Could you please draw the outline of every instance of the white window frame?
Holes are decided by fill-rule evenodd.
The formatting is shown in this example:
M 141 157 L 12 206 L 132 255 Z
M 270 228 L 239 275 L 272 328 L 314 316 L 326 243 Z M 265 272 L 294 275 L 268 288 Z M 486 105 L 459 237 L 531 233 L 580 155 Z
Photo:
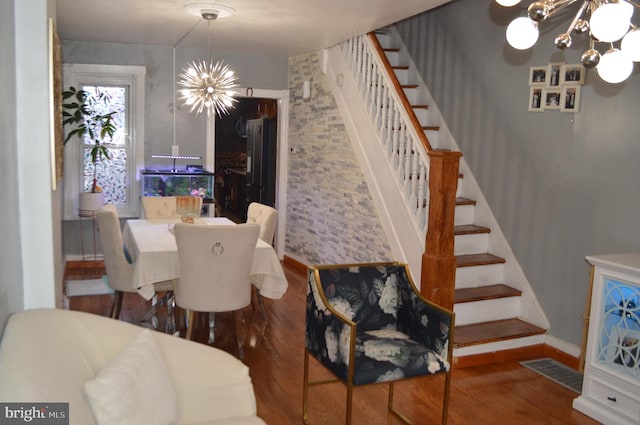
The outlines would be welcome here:
M 128 160 L 127 175 L 128 205 L 118 207 L 119 215 L 124 218 L 138 217 L 140 208 L 140 172 L 144 167 L 144 120 L 145 82 L 146 68 L 141 66 L 102 65 L 97 64 L 63 64 L 63 85 L 65 89 L 71 86 L 77 87 L 88 84 L 105 85 L 128 85 L 130 89 L 130 104 L 131 134 L 129 134 L 131 150 Z M 81 151 L 83 144 L 78 140 L 70 139 L 64 149 L 64 220 L 73 220 L 78 218 L 78 195 L 83 190 L 81 186 L 83 171 L 82 156 Z

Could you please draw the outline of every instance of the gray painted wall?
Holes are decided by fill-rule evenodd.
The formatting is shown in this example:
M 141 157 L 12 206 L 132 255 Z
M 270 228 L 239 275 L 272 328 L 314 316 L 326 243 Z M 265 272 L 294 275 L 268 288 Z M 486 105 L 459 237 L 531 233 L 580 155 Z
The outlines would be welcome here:
M 16 177 L 18 173 L 16 127 L 15 50 L 14 15 L 14 1 L 2 1 L 0 5 L 0 55 L 3 59 L 0 63 L 0 97 L 5 100 L 0 105 L 0 158 L 2 158 L 2 167 L 0 167 L 0 178 L 3 182 L 1 192 L 3 201 L 0 205 L 0 231 L 5 241 L 12 241 L 0 244 L 0 268 L 2 275 L 0 282 L 0 336 L 4 328 L 4 325 L 10 313 L 20 309 L 23 303 L 23 294 L 21 264 L 21 245 L 19 226 L 19 186 Z
M 195 59 L 208 57 L 208 51 L 201 51 L 189 48 L 177 48 L 175 52 L 176 64 L 174 74 L 173 55 L 173 48 L 164 46 L 105 43 L 63 40 L 63 63 L 72 63 L 146 66 L 145 90 L 145 168 L 168 167 L 172 166 L 167 160 L 153 159 L 151 155 L 171 153 L 171 146 L 174 142 L 173 126 L 174 78 L 189 62 Z M 230 65 L 238 76 L 239 87 L 252 87 L 262 89 L 280 90 L 288 88 L 287 74 L 288 57 L 246 55 L 214 51 L 214 60 L 221 60 Z M 176 142 L 179 146 L 181 155 L 204 156 L 206 151 L 205 141 L 206 133 L 206 114 L 199 115 L 191 114 L 183 107 L 177 94 L 175 102 L 179 105 L 175 115 Z M 79 221 L 64 222 L 64 255 L 80 255 L 81 251 Z M 84 220 L 83 227 L 85 254 L 93 255 L 93 234 L 90 220 Z M 98 241 L 97 253 L 102 252 Z
M 290 93 L 288 182 L 287 187 L 286 255 L 308 264 L 368 262 L 393 259 L 392 252 L 380 223 L 364 177 L 334 99 L 321 68 L 320 57 L 316 52 L 289 58 L 289 75 Z M 311 99 L 302 100 L 302 84 L 306 79 L 312 82 Z
M 553 44 L 553 38 L 567 26 L 568 21 L 544 30 L 541 38 L 531 51 L 516 52 L 505 43 L 504 32 L 508 23 L 516 16 L 524 16 L 524 8 L 506 9 L 488 1 L 460 0 L 396 24 L 449 126 L 551 323 L 550 333 L 557 338 L 579 345 L 581 341 L 582 321 L 589 281 L 589 267 L 584 259 L 585 255 L 640 251 L 640 153 L 638 109 L 640 90 L 640 68 L 637 64 L 634 73 L 627 82 L 614 86 L 602 82 L 593 70 L 587 71 L 585 84 L 582 88 L 580 110 L 575 114 L 557 111 L 527 112 L 529 68 L 555 62 L 578 63 L 586 44 L 578 43 L 562 53 Z

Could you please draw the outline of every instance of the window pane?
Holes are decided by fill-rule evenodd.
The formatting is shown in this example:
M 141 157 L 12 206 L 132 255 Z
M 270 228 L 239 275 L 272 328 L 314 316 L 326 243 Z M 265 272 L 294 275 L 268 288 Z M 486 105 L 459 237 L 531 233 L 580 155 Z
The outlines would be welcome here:
M 128 150 L 119 148 L 111 148 L 110 151 L 111 160 L 98 162 L 96 165 L 96 177 L 98 184 L 103 190 L 105 203 L 115 204 L 117 206 L 125 206 L 127 203 L 127 166 Z M 91 161 L 90 148 L 84 148 L 84 166 L 83 184 L 85 192 L 91 190 L 94 175 L 94 168 Z
M 127 143 L 126 135 L 127 135 L 126 109 L 127 105 L 127 86 L 85 85 L 84 85 L 82 89 L 88 92 L 97 100 L 96 105 L 96 111 L 101 114 L 105 114 L 114 111 L 118 112 L 113 117 L 113 122 L 117 130 L 114 134 L 112 139 L 107 139 L 106 143 L 121 146 Z M 85 143 L 90 144 L 94 143 L 85 136 Z
M 128 143 L 127 112 L 127 86 L 83 85 L 82 89 L 90 93 L 94 98 L 98 100 L 95 104 L 96 112 L 104 114 L 114 111 L 118 112 L 113 115 L 113 123 L 116 129 L 112 139 L 106 139 L 105 146 L 108 148 L 110 159 L 99 160 L 96 164 L 95 176 L 97 185 L 103 189 L 105 202 L 119 206 L 126 206 L 128 202 L 127 177 L 127 161 L 130 147 Z M 94 177 L 94 165 L 92 161 L 90 151 L 94 143 L 85 134 L 85 146 L 83 160 L 83 184 L 85 192 L 91 190 Z

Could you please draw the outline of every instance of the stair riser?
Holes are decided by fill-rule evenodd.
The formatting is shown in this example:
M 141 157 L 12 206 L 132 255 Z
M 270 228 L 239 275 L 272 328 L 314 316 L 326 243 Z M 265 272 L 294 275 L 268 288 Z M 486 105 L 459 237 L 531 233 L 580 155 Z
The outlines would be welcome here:
M 379 42 L 383 49 L 384 48 L 392 48 L 392 37 L 389 35 L 381 33 L 377 33 L 376 35 Z
M 403 90 L 410 104 L 415 105 L 413 104 L 418 104 L 418 90 L 415 88 L 406 88 Z
M 474 224 L 474 209 L 475 209 L 473 205 L 459 205 L 455 207 L 454 218 L 454 225 L 459 225 Z
M 456 314 L 456 326 L 461 326 L 465 325 L 512 318 L 517 317 L 520 307 L 520 297 L 510 297 L 504 298 L 455 304 L 454 311 Z
M 458 267 L 456 270 L 456 289 L 469 288 L 494 284 L 497 282 L 502 282 L 504 273 L 504 264 L 488 264 L 490 265 L 485 265 L 465 267 Z
M 391 66 L 399 66 L 401 65 L 400 60 L 400 56 L 398 52 L 386 52 L 386 56 Z M 385 48 L 384 45 L 383 48 Z
M 458 358 L 471 355 L 487 353 L 491 353 L 518 348 L 530 346 L 544 343 L 544 335 L 534 335 L 520 338 L 516 338 L 500 341 L 483 344 L 479 344 L 466 347 L 454 348 L 453 352 L 453 356 Z
M 455 236 L 454 241 L 454 255 L 470 254 L 480 252 L 488 252 L 488 236 L 487 232 L 482 234 L 478 234 L 460 235 Z
M 395 72 L 396 76 L 398 80 L 399 84 L 404 85 L 409 84 L 408 78 L 409 74 L 408 70 L 396 69 Z

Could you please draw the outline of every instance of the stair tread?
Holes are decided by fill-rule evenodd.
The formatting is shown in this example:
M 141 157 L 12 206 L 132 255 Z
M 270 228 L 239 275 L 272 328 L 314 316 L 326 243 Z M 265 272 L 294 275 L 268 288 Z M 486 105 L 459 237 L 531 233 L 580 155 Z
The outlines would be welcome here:
M 456 255 L 456 267 L 467 267 L 472 266 L 494 264 L 499 264 L 507 262 L 504 258 L 488 253 L 479 253 L 475 254 Z
M 476 203 L 476 201 L 468 198 L 462 197 L 457 197 L 456 200 L 456 205 L 475 205 Z
M 521 296 L 522 291 L 504 284 L 494 284 L 480 287 L 456 289 L 454 301 L 456 303 L 461 303 L 478 301 L 510 297 Z
M 469 225 L 458 225 L 454 226 L 454 235 L 480 234 L 486 233 L 490 233 L 492 231 L 488 227 L 471 224 Z
M 542 334 L 546 332 L 545 330 L 525 321 L 516 318 L 466 325 L 455 327 L 454 340 L 454 346 L 456 348 L 481 344 Z
M 401 88 L 406 89 L 414 89 L 420 87 L 416 84 L 407 84 L 405 85 L 401 85 Z
M 412 108 L 417 109 L 428 109 L 429 107 L 429 105 L 425 104 L 419 104 L 415 105 L 411 105 Z
M 422 129 L 425 130 L 436 130 L 436 131 L 440 129 L 440 126 L 423 126 Z
M 399 65 L 395 66 L 392 66 L 392 69 L 399 70 L 408 70 L 409 68 L 409 66 L 403 65 Z
M 388 52 L 398 52 L 401 50 L 398 48 L 383 48 L 383 51 Z

